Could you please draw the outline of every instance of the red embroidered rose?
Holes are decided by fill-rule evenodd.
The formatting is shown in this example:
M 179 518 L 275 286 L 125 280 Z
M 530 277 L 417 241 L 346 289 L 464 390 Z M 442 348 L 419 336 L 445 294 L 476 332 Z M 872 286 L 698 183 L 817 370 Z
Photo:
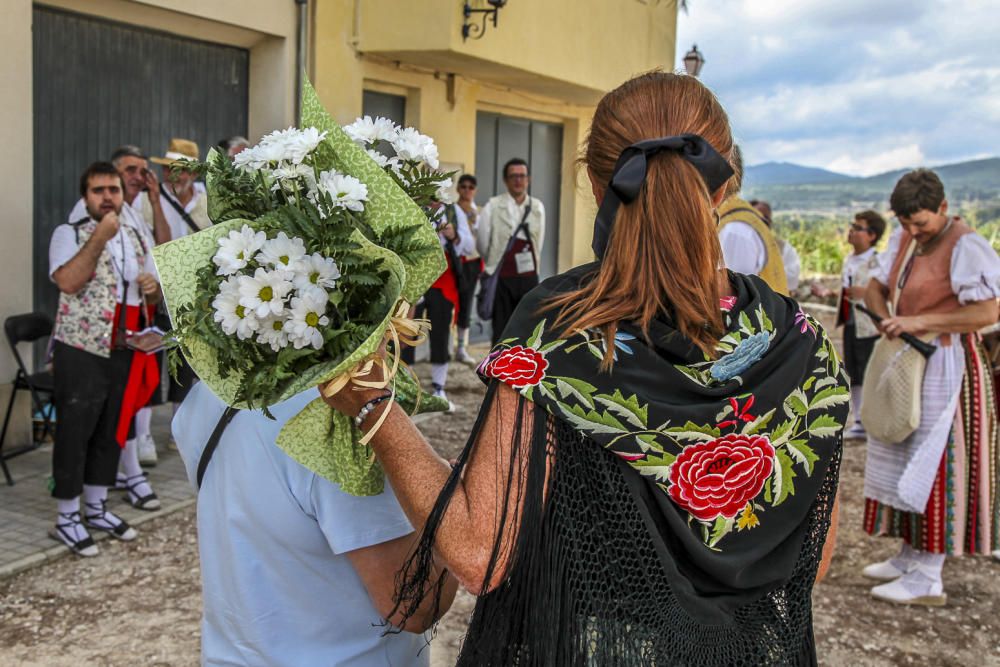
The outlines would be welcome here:
M 485 361 L 480 370 L 484 376 L 497 379 L 517 389 L 536 385 L 544 378 L 548 363 L 545 357 L 537 350 L 517 345 L 507 349 L 492 353 Z
M 686 447 L 670 467 L 668 493 L 673 500 L 696 518 L 708 522 L 720 516 L 732 518 L 759 494 L 773 470 L 775 451 L 767 437 L 731 434 L 715 440 Z

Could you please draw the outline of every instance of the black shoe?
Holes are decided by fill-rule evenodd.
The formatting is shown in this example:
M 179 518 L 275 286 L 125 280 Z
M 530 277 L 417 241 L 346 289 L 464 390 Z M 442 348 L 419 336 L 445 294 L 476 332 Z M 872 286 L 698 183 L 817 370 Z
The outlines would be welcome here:
M 79 511 L 67 514 L 59 513 L 59 519 L 54 528 L 48 533 L 51 538 L 67 546 L 74 554 L 84 557 L 91 557 L 99 555 L 99 550 L 92 538 L 83 527 Z M 77 539 L 77 532 L 74 528 L 83 529 L 85 537 Z
M 158 510 L 162 507 L 160 501 L 149 485 L 146 475 L 144 473 L 135 476 L 126 478 L 126 482 L 125 487 L 127 492 L 126 499 L 135 508 L 146 511 L 153 511 Z M 144 484 L 149 492 L 145 495 L 140 496 L 137 490 Z
M 112 536 L 123 541 L 131 541 L 137 537 L 137 532 L 124 520 L 106 509 L 106 501 L 102 501 L 98 504 L 85 503 L 86 513 L 84 517 L 84 524 L 88 527 L 106 532 Z

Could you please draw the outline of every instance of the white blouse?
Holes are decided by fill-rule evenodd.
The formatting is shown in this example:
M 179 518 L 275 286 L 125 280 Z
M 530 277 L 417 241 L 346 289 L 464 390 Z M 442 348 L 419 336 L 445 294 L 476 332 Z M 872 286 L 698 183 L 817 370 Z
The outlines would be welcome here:
M 976 232 L 972 232 L 961 237 L 953 250 L 950 268 L 951 287 L 962 305 L 991 299 L 1000 298 L 1000 257 L 987 240 Z M 900 247 L 902 228 L 897 228 L 890 238 L 887 251 L 878 255 L 878 264 L 870 276 L 885 285 L 889 285 L 889 276 Z

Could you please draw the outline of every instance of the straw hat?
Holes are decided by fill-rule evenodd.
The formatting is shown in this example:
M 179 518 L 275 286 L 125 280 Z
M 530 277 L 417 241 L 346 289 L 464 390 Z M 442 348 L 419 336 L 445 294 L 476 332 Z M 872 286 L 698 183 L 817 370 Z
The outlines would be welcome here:
M 190 161 L 197 161 L 199 158 L 199 148 L 196 142 L 190 140 L 178 138 L 172 138 L 166 152 L 165 157 L 151 157 L 150 160 L 156 164 L 165 165 L 172 165 L 177 162 Z

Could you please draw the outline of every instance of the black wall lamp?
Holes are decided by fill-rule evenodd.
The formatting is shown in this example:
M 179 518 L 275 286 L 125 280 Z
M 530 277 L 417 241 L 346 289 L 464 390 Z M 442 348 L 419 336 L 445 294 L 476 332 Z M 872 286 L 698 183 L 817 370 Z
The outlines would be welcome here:
M 705 60 L 702 53 L 698 50 L 695 44 L 690 51 L 685 54 L 683 61 L 686 73 L 694 77 L 698 77 L 705 62 Z
M 465 0 L 463 11 L 464 20 L 462 28 L 463 42 L 470 38 L 475 39 L 480 39 L 484 35 L 488 20 L 492 19 L 492 24 L 496 29 L 499 10 L 507 4 L 507 0 L 486 0 L 490 8 L 473 8 L 469 0 Z M 482 24 L 475 24 L 469 21 L 473 14 L 482 14 Z

